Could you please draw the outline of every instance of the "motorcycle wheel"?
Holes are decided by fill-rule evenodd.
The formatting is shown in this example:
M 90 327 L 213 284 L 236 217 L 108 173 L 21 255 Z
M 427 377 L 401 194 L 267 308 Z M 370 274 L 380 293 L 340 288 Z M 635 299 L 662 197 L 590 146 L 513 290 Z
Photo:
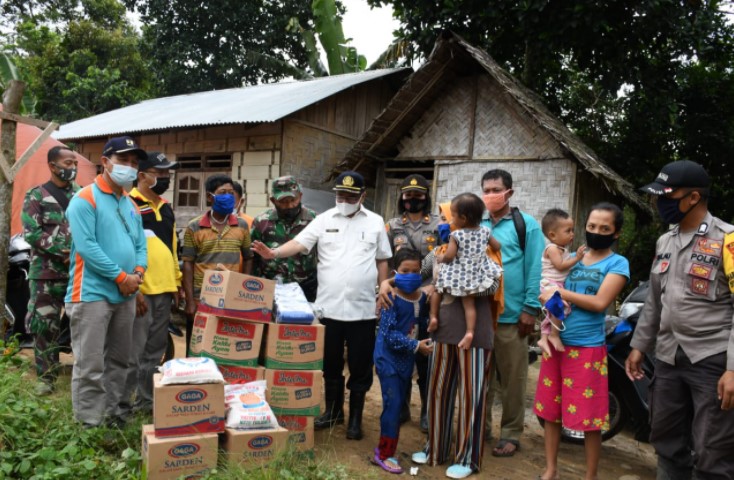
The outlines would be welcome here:
M 173 336 L 169 333 L 168 336 L 166 349 L 160 361 L 160 365 L 163 365 L 167 361 L 173 359 L 175 356 L 175 345 L 173 340 Z
M 621 401 L 621 397 L 611 390 L 609 392 L 609 411 L 610 419 L 609 423 L 610 427 L 608 430 L 602 430 L 602 442 L 610 439 L 619 433 L 624 427 L 627 421 L 628 416 Z M 562 441 L 570 443 L 584 445 L 584 431 L 573 430 L 562 427 L 561 434 Z M 541 426 L 544 426 L 544 419 L 537 417 Z

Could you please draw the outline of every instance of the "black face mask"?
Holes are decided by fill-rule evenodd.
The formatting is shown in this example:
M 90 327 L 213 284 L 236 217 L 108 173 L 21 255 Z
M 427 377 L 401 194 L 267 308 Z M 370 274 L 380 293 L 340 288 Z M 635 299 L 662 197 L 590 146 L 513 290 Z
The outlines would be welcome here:
M 657 206 L 660 216 L 664 223 L 669 224 L 679 224 L 692 209 L 695 208 L 695 205 L 690 208 L 685 212 L 681 211 L 679 207 L 680 201 L 692 193 L 691 191 L 689 193 L 678 199 L 669 198 L 661 195 L 657 199 Z
M 300 214 L 301 210 L 301 205 L 290 208 L 284 209 L 276 208 L 279 217 L 288 220 L 292 220 L 296 218 Z
M 614 243 L 615 239 L 615 233 L 605 235 L 601 234 L 593 233 L 586 231 L 585 233 L 586 241 L 586 245 L 590 248 L 596 250 L 604 250 L 610 247 Z
M 158 177 L 154 186 L 150 187 L 152 191 L 158 195 L 162 195 L 164 193 L 169 189 L 170 185 L 170 178 L 166 177 Z
M 63 181 L 68 182 L 73 181 L 76 176 L 77 172 L 77 168 L 62 168 L 57 165 L 53 165 L 59 170 L 55 173 L 57 177 Z
M 423 211 L 425 207 L 426 203 L 425 199 L 411 198 L 403 200 L 406 210 L 410 213 L 418 213 Z

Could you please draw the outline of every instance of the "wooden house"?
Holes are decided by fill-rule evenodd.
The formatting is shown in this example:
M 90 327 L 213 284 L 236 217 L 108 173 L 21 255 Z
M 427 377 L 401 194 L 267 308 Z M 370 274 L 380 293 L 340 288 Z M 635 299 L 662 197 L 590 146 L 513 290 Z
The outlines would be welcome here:
M 481 177 L 487 170 L 499 168 L 509 171 L 513 177 L 515 193 L 511 202 L 538 219 L 551 207 L 566 209 L 577 219 L 583 218 L 591 205 L 602 200 L 633 203 L 647 208 L 630 184 L 610 168 L 587 146 L 544 106 L 540 99 L 494 61 L 486 52 L 472 46 L 451 32 L 444 32 L 437 41 L 429 59 L 407 79 L 404 85 L 347 154 L 337 170 L 358 169 L 376 186 L 375 209 L 387 219 L 394 216 L 401 179 L 413 172 L 420 173 L 433 181 L 433 198 L 436 203 L 446 202 L 461 192 L 481 193 Z M 578 233 L 583 231 L 583 222 L 576 221 Z
M 331 184 L 325 184 L 328 175 L 387 104 L 409 74 L 411 69 L 386 69 L 300 81 L 292 81 L 153 99 L 63 125 L 54 137 L 74 146 L 75 150 L 98 163 L 104 144 L 111 136 L 130 135 L 147 151 L 161 151 L 182 166 L 175 174 L 174 187 L 167 195 L 176 212 L 179 225 L 207 209 L 203 182 L 212 173 L 226 173 L 243 183 L 247 196 L 246 213 L 254 216 L 269 207 L 269 181 L 282 175 L 295 175 L 307 190 L 306 198 L 319 198 L 320 191 L 331 191 Z M 333 201 L 333 196 L 321 195 L 323 201 Z

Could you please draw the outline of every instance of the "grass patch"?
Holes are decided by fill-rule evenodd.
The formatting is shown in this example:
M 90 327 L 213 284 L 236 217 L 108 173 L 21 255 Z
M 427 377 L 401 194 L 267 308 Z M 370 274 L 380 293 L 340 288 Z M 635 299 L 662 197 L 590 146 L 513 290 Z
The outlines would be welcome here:
M 107 428 L 85 429 L 73 418 L 70 388 L 68 377 L 60 377 L 55 394 L 45 397 L 36 397 L 34 393 L 35 377 L 30 361 L 18 355 L 18 342 L 3 343 L 0 339 L 0 446 L 0 480 L 19 478 L 37 480 L 56 479 L 93 480 L 123 480 L 140 478 L 141 450 L 141 425 L 152 422 L 150 416 L 136 416 L 123 430 Z M 264 467 L 241 467 L 222 465 L 208 475 L 205 479 L 258 480 L 343 480 L 362 476 L 354 472 L 349 472 L 345 466 L 323 460 L 318 461 L 309 456 L 289 449 Z

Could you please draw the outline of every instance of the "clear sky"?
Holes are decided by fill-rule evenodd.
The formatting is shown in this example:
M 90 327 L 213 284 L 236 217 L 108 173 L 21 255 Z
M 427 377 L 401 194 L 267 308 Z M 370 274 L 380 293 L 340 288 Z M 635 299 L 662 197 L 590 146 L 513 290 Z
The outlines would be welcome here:
M 357 48 L 358 53 L 366 57 L 368 65 L 373 63 L 392 41 L 392 32 L 398 28 L 399 23 L 392 18 L 392 7 L 386 7 L 371 9 L 365 0 L 341 0 L 347 9 L 342 22 L 345 36 L 352 39 L 351 44 Z

